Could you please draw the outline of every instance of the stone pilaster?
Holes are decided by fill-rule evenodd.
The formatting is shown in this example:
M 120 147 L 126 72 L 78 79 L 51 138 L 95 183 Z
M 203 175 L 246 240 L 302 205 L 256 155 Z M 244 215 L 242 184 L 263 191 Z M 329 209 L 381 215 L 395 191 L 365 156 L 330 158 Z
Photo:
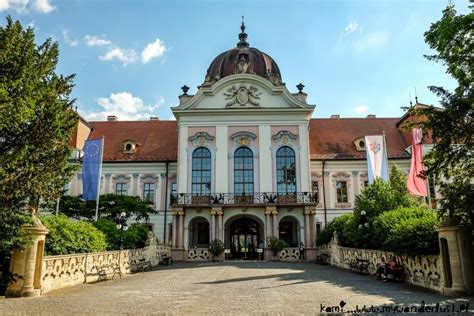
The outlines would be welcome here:
M 104 181 L 105 179 L 105 183 L 104 190 L 105 194 L 110 193 L 111 193 L 110 190 L 110 181 L 111 175 L 110 173 L 106 173 L 105 175 L 104 173 L 105 178 Z
M 134 173 L 133 176 L 133 181 L 132 194 L 135 196 L 137 196 L 138 190 L 138 185 L 139 175 L 138 173 Z

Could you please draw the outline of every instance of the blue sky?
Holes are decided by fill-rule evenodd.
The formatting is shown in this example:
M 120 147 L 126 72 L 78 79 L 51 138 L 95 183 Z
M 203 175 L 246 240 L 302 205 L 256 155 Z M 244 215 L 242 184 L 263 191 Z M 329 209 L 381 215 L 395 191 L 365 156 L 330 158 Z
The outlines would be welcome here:
M 272 56 L 279 65 L 283 80 L 291 92 L 297 92 L 295 86 L 301 82 L 305 85 L 309 103 L 317 105 L 313 117 L 328 117 L 332 114 L 339 114 L 343 117 L 363 117 L 370 113 L 381 117 L 391 117 L 403 115 L 400 107 L 409 105 L 409 92 L 413 98 L 416 86 L 419 102 L 436 105 L 439 99 L 427 89 L 428 84 L 453 88 L 455 83 L 446 73 L 442 66 L 424 59 L 422 54 L 430 54 L 429 48 L 424 42 L 423 34 L 433 22 L 437 21 L 448 1 L 410 1 L 406 0 L 378 1 L 227 1 L 75 0 L 0 0 L 0 24 L 4 27 L 7 14 L 34 28 L 38 44 L 50 37 L 59 42 L 61 58 L 56 72 L 66 74 L 76 73 L 74 95 L 80 113 L 90 119 L 104 119 L 107 114 L 115 114 L 121 119 L 147 119 L 153 115 L 165 120 L 172 117 L 169 107 L 177 104 L 181 86 L 185 84 L 191 87 L 190 94 L 194 94 L 204 79 L 208 66 L 218 54 L 235 46 L 237 42 L 241 17 L 244 13 L 249 44 Z M 468 13 L 468 1 L 454 1 L 458 12 Z

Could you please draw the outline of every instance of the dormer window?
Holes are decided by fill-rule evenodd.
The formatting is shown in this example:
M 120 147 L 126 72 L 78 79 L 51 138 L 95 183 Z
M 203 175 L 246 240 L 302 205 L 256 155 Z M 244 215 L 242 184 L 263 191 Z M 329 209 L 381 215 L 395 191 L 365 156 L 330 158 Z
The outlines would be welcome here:
M 127 140 L 123 142 L 123 153 L 134 153 L 138 144 L 135 141 L 131 140 Z
M 363 138 L 358 138 L 354 140 L 353 143 L 355 146 L 357 151 L 364 151 L 366 150 L 365 143 L 365 139 Z

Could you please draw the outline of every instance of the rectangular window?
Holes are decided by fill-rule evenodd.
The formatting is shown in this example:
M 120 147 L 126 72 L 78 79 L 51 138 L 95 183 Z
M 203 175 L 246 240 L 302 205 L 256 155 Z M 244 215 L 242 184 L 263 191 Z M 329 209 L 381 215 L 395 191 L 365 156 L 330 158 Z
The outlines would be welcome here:
M 119 195 L 127 195 L 127 184 L 125 183 L 117 183 L 116 186 L 116 194 Z
M 147 201 L 154 202 L 155 195 L 154 190 L 155 192 L 154 183 L 144 183 L 143 196 L 143 200 Z
M 337 180 L 336 185 L 337 203 L 347 203 L 348 201 L 347 186 L 347 182 L 345 181 L 338 181 Z
M 317 195 L 319 191 L 319 186 L 318 181 L 312 181 L 311 188 L 312 186 L 312 191 L 317 197 Z

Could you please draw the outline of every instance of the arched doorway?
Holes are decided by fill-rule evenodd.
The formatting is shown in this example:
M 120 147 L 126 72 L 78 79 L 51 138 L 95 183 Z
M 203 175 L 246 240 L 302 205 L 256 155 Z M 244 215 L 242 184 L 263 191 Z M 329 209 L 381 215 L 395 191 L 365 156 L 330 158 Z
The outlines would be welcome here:
M 288 246 L 291 247 L 299 247 L 299 230 L 300 230 L 297 219 L 292 216 L 285 216 L 280 220 L 279 225 L 279 238 L 285 241 Z
M 236 218 L 226 225 L 227 236 L 228 238 L 232 259 L 239 259 L 250 260 L 257 259 L 257 249 L 262 241 L 262 231 L 263 227 L 258 220 L 246 216 Z
M 208 248 L 209 246 L 210 230 L 210 226 L 208 221 L 203 217 L 194 217 L 190 222 L 188 226 L 189 230 L 189 246 L 193 248 Z

